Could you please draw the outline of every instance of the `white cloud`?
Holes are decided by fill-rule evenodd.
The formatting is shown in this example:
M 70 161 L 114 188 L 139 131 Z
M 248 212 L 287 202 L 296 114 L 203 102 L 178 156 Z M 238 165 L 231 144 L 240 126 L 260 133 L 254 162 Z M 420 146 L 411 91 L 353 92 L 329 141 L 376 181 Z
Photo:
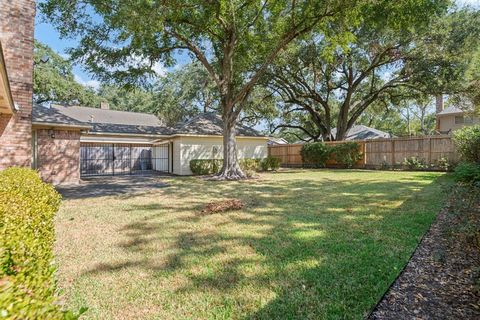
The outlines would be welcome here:
M 89 80 L 85 80 L 80 76 L 76 74 L 74 76 L 74 80 L 84 86 L 90 87 L 96 90 L 98 90 L 100 87 L 100 82 L 96 80 L 91 79 Z
M 457 5 L 463 6 L 466 5 L 472 6 L 477 8 L 480 7 L 480 0 L 456 0 Z
M 165 67 L 165 66 L 158 62 L 157 62 L 153 65 L 152 69 L 157 75 L 161 77 L 165 77 L 166 76 L 167 70 Z

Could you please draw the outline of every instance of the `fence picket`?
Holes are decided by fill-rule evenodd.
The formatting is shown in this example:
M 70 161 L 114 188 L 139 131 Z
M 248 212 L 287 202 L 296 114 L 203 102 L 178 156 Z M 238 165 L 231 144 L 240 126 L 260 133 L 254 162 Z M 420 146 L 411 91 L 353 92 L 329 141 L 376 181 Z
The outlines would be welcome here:
M 386 139 L 364 140 L 356 141 L 362 151 L 363 155 L 362 159 L 357 162 L 355 168 L 377 168 L 385 166 L 398 166 L 402 164 L 405 158 L 416 157 L 422 160 L 428 165 L 434 165 L 442 158 L 447 159 L 450 163 L 458 161 L 457 154 L 451 137 L 446 135 L 439 135 L 435 136 L 430 136 L 399 138 Z M 287 167 L 295 167 L 302 166 L 302 159 L 300 153 L 303 144 L 290 144 L 286 145 L 273 145 L 268 147 L 268 155 L 281 158 L 281 165 Z M 331 145 L 343 143 L 345 141 L 334 141 L 325 143 Z M 336 166 L 335 161 L 328 161 L 327 166 Z

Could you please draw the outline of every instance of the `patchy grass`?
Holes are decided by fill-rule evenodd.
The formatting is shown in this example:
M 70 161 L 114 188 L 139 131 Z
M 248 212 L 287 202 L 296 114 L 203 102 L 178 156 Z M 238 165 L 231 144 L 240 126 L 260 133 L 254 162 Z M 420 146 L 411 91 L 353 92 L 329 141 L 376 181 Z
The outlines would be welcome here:
M 69 308 L 90 307 L 84 318 L 91 319 L 335 319 L 358 319 L 363 317 L 382 295 L 398 274 L 440 208 L 445 197 L 442 185 L 449 181 L 440 173 L 339 170 L 291 170 L 261 176 L 259 180 L 239 182 L 215 182 L 190 177 L 165 179 L 171 187 L 148 190 L 143 194 L 64 201 L 57 219 L 57 243 L 56 248 L 60 285 Z M 198 213 L 209 202 L 237 198 L 246 204 L 243 209 L 219 214 L 203 215 Z

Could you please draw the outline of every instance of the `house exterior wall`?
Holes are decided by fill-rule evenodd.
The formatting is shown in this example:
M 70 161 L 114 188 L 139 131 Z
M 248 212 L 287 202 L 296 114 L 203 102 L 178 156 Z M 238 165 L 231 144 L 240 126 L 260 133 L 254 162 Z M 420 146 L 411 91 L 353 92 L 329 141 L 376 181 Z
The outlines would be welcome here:
M 220 136 L 216 137 L 192 136 L 183 136 L 175 139 L 173 145 L 173 150 L 174 174 L 183 175 L 191 175 L 192 173 L 190 169 L 190 161 L 194 159 L 210 159 L 214 158 L 221 159 L 223 158 L 223 138 Z M 267 143 L 268 139 L 264 138 L 246 137 L 237 137 L 237 150 L 239 159 L 246 158 L 257 158 L 259 159 L 267 157 L 268 153 Z
M 461 114 L 453 114 L 449 115 L 445 115 L 437 116 L 438 126 L 438 130 L 441 132 L 447 132 L 451 130 L 452 131 L 471 125 L 478 124 L 480 123 L 480 118 L 476 117 L 473 118 L 473 122 L 471 123 L 458 123 L 460 124 L 455 123 L 455 117 L 457 116 L 461 116 Z
M 12 0 L 8 1 L 0 1 L 0 39 L 2 46 L 13 99 L 19 110 L 12 115 L 0 114 L 0 170 L 12 166 L 30 166 L 32 157 L 31 138 L 31 116 L 33 92 L 33 61 L 35 1 L 31 0 Z
M 80 182 L 80 130 L 57 130 L 39 129 L 35 131 L 36 141 L 36 146 L 35 150 L 36 158 L 35 165 L 43 180 L 55 184 L 75 184 Z M 54 133 L 54 138 L 50 135 Z

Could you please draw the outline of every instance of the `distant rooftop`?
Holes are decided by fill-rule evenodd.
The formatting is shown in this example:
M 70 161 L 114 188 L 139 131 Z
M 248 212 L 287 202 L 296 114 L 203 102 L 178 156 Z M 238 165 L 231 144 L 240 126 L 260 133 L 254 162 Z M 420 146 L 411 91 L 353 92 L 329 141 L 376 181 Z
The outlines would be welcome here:
M 437 114 L 438 115 L 445 115 L 456 114 L 460 114 L 464 112 L 463 110 L 454 106 L 449 106 L 442 111 Z
M 359 140 L 372 139 L 391 138 L 394 136 L 391 134 L 377 129 L 362 125 L 355 125 L 348 131 L 345 140 Z M 331 132 L 333 136 L 336 136 L 336 127 Z
M 190 120 L 184 123 L 180 123 L 176 128 L 176 133 L 179 134 L 210 135 L 223 135 L 223 121 L 220 115 L 213 113 L 203 113 L 194 117 Z M 237 124 L 236 128 L 238 136 L 256 136 L 260 137 L 265 136 L 258 131 L 248 127 L 241 124 Z

